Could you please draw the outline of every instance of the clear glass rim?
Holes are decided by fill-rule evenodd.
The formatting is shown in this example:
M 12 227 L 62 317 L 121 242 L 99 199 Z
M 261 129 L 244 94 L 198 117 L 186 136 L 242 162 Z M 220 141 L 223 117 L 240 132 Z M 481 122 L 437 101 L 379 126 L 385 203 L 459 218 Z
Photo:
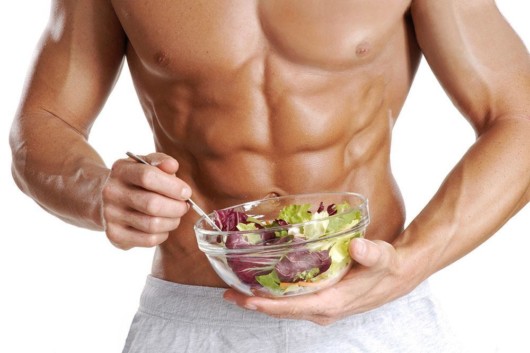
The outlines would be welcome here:
M 240 255 L 259 256 L 263 256 L 267 253 L 275 253 L 278 251 L 288 248 L 293 248 L 300 247 L 301 249 L 306 245 L 323 241 L 327 241 L 334 238 L 338 238 L 349 234 L 358 233 L 364 230 L 369 223 L 369 219 L 365 218 L 351 228 L 342 230 L 342 231 L 313 239 L 309 239 L 301 242 L 294 243 L 290 242 L 268 245 L 255 245 L 245 248 L 230 249 L 217 246 L 213 246 L 209 248 L 210 243 L 203 245 L 199 243 L 199 248 L 207 255 L 215 256 L 216 255 Z M 221 232 L 216 234 L 221 235 Z
M 319 196 L 328 197 L 336 195 L 353 197 L 359 199 L 360 203 L 347 210 L 324 218 L 293 224 L 272 227 L 261 230 L 223 231 L 210 230 L 199 227 L 199 224 L 206 223 L 205 216 L 201 216 L 196 222 L 194 226 L 194 230 L 198 239 L 197 233 L 201 233 L 205 238 L 223 236 L 252 234 L 268 232 L 275 232 L 297 227 L 301 227 L 309 225 L 321 223 L 334 218 L 354 212 L 362 209 L 366 209 L 366 215 L 353 227 L 344 231 L 351 233 L 367 226 L 369 222 L 368 198 L 358 193 L 352 192 L 320 192 L 318 193 L 294 194 L 269 198 L 247 202 L 221 209 L 224 210 L 247 207 L 265 202 L 271 202 L 296 198 L 307 198 Z M 255 251 L 261 248 L 272 249 L 293 245 L 288 243 L 287 244 L 267 245 L 258 245 L 248 249 L 230 249 L 230 252 L 237 250 L 241 250 L 240 254 L 251 251 Z M 340 236 L 343 232 L 332 234 L 325 237 L 305 241 L 297 244 L 306 244 L 312 242 L 331 238 L 336 236 Z M 214 213 L 212 212 L 209 216 L 213 219 Z M 223 250 L 226 254 L 228 249 L 219 248 Z

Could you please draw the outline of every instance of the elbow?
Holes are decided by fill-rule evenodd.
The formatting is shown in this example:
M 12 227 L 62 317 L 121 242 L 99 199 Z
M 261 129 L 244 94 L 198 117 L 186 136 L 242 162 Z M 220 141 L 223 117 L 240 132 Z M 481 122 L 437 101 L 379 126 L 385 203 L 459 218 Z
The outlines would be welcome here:
M 468 118 L 477 137 L 481 136 L 495 128 L 502 126 L 512 125 L 513 126 L 519 126 L 522 130 L 520 131 L 528 131 L 530 135 L 530 113 L 526 112 L 522 112 L 512 111 L 512 112 L 500 114 L 493 114 L 491 113 L 485 114 L 480 118 Z M 527 137 L 530 141 L 530 136 Z
M 11 165 L 11 172 L 12 178 L 16 186 L 25 194 L 32 197 L 30 190 L 29 185 L 25 171 L 25 169 L 22 165 L 21 160 L 22 159 L 15 156 L 17 155 L 13 155 L 13 159 Z
M 26 189 L 25 184 L 22 177 L 21 177 L 19 172 L 14 162 L 12 162 L 11 167 L 11 172 L 13 180 L 16 186 L 22 191 L 26 193 Z
M 11 151 L 11 172 L 13 180 L 19 189 L 26 194 L 30 196 L 30 191 L 28 185 L 26 172 L 27 158 L 27 144 L 26 144 L 20 127 L 16 119 L 11 128 L 9 136 L 9 143 Z

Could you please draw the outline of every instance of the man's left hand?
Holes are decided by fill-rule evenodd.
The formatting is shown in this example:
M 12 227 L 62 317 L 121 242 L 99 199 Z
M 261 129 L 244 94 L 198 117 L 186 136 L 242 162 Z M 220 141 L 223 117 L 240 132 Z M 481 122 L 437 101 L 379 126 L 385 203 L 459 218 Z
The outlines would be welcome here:
M 256 310 L 274 317 L 283 318 L 309 320 L 321 325 L 327 325 L 350 315 L 360 313 L 376 308 L 405 294 L 412 289 L 410 283 L 406 283 L 401 272 L 401 260 L 396 250 L 391 244 L 381 241 L 373 241 L 358 238 L 351 241 L 349 249 L 350 255 L 354 261 L 353 267 L 340 282 L 331 287 L 312 294 L 282 298 L 275 298 L 253 297 L 242 294 L 233 289 L 227 290 L 224 295 L 225 299 L 241 307 L 251 310 Z

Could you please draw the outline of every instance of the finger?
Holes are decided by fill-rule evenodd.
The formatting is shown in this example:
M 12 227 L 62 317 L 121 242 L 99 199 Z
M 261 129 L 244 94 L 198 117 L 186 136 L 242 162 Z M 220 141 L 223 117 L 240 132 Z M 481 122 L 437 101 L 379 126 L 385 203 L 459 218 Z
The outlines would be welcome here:
M 113 204 L 124 205 L 139 212 L 150 216 L 172 218 L 179 218 L 186 214 L 190 206 L 184 201 L 179 201 L 153 192 L 149 192 L 143 189 L 135 188 L 129 188 L 127 189 L 117 189 L 112 196 Z
M 180 223 L 180 217 L 170 217 L 152 216 L 132 210 L 125 209 L 111 205 L 107 205 L 104 210 L 104 217 L 110 223 L 115 223 L 120 224 L 129 228 L 133 228 L 144 233 L 165 233 L 176 229 Z
M 178 171 L 179 165 L 177 160 L 170 156 L 163 153 L 153 153 L 142 157 L 142 158 L 150 164 L 150 165 L 155 166 L 163 171 L 168 174 L 174 174 Z
M 123 208 L 130 208 L 142 213 L 153 216 L 181 218 L 187 212 L 189 208 L 188 204 L 183 201 L 179 201 L 147 190 L 142 188 L 120 182 L 109 182 L 105 187 L 102 194 L 105 206 L 112 205 Z
M 289 298 L 282 298 L 282 300 L 248 296 L 238 292 L 233 289 L 229 289 L 223 294 L 224 299 L 248 310 L 255 310 L 265 312 L 270 315 L 278 315 L 282 314 L 286 316 L 295 317 L 299 317 L 300 315 L 293 306 L 288 304 Z
M 119 249 L 127 250 L 136 247 L 146 247 L 144 248 L 154 247 L 164 242 L 168 237 L 169 233 L 162 233 L 148 234 L 129 227 L 128 227 L 115 223 L 108 224 L 105 232 L 110 242 Z
M 381 246 L 377 243 L 363 238 L 356 238 L 351 240 L 349 247 L 349 253 L 353 260 L 360 264 L 364 266 L 370 267 L 374 266 L 379 263 L 382 259 L 383 255 L 383 250 Z
M 191 194 L 191 188 L 185 182 L 178 178 L 176 178 L 174 174 L 169 174 L 157 168 L 131 161 L 128 165 L 114 171 L 121 179 L 126 180 L 138 187 L 144 189 L 178 200 L 186 200 L 190 198 Z
M 277 318 L 286 318 L 302 320 L 310 320 L 319 323 L 329 320 L 332 315 L 327 314 L 335 312 L 326 305 L 331 303 L 320 296 L 319 293 L 307 294 L 302 296 L 270 299 L 257 296 L 253 297 L 242 294 L 233 289 L 229 289 L 224 294 L 224 299 L 241 307 L 250 310 L 255 310 Z

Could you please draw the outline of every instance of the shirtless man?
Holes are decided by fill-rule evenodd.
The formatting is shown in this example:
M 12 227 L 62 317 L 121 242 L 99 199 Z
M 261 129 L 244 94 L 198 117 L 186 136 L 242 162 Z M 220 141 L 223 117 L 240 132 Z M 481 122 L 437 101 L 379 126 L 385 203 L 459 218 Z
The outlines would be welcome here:
M 20 188 L 48 211 L 73 224 L 103 231 L 117 248 L 157 247 L 151 275 L 124 351 L 163 352 L 172 345 L 198 353 L 212 346 L 216 352 L 255 351 L 261 346 L 276 343 L 292 352 L 298 350 L 339 351 L 416 352 L 448 351 L 450 345 L 425 303 L 419 289 L 426 278 L 479 246 L 530 200 L 530 62 L 527 50 L 497 10 L 493 0 L 338 0 L 330 1 L 240 0 L 199 1 L 56 0 L 10 136 L 14 177 Z M 342 190 L 360 192 L 370 199 L 372 221 L 365 240 L 351 241 L 350 253 L 357 264 L 340 284 L 316 294 L 278 300 L 245 296 L 225 287 L 197 248 L 192 227 L 197 218 L 184 201 L 190 196 L 207 211 L 273 195 Z M 446 179 L 434 197 L 405 230 L 403 201 L 390 169 L 391 130 L 405 101 L 422 53 L 456 105 L 477 132 L 477 140 Z M 157 151 L 145 157 L 153 166 L 142 165 L 124 157 L 108 169 L 86 139 L 117 78 L 126 57 L 141 104 L 153 132 Z M 414 331 L 411 321 L 422 329 L 417 338 L 397 329 Z M 224 330 L 210 326 L 222 322 Z

